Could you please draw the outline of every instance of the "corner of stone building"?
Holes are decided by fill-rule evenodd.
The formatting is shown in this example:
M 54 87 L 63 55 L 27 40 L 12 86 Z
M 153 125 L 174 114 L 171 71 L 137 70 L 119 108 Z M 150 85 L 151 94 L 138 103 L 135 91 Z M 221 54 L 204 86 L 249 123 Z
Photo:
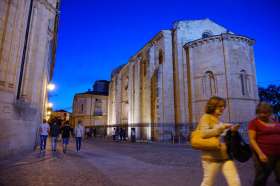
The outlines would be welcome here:
M 5 117 L 5 115 L 0 115 L 0 121 L 2 129 L 0 135 L 0 160 L 4 159 L 21 154 L 25 152 L 29 152 L 35 149 L 37 145 L 37 141 L 39 140 L 37 132 L 38 127 L 40 123 L 40 117 L 38 108 L 33 107 L 27 103 L 23 103 L 22 101 L 17 101 L 14 103 L 10 104 L 9 109 L 6 113 L 15 117 Z

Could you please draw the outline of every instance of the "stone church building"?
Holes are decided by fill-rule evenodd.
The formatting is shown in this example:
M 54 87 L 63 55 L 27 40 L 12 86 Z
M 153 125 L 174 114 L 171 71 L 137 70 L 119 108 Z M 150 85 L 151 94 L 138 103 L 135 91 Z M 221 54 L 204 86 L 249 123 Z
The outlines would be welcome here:
M 43 118 L 46 118 L 48 97 L 47 90 L 47 84 L 51 81 L 54 67 L 55 60 L 57 36 L 59 0 L 0 0 L 0 125 L 1 129 L 0 138 L 0 159 L 11 155 L 32 150 L 36 144 L 38 133 L 37 129 Z
M 108 125 L 127 125 L 128 137 L 131 133 L 131 128 L 135 128 L 136 138 L 150 140 L 161 140 L 167 134 L 171 134 L 177 136 L 182 134 L 187 135 L 186 131 L 181 129 L 193 123 L 197 123 L 200 117 L 204 112 L 205 105 L 210 96 L 216 95 L 226 99 L 227 106 L 222 119 L 227 122 L 243 122 L 248 121 L 255 115 L 255 109 L 258 99 L 258 92 L 256 84 L 256 73 L 253 46 L 255 41 L 245 36 L 236 34 L 208 19 L 201 20 L 178 21 L 173 24 L 173 28 L 169 30 L 162 30 L 157 34 L 141 49 L 133 56 L 129 59 L 128 63 L 121 66 L 113 71 L 109 88 L 108 109 Z M 112 131 L 109 126 L 109 132 Z

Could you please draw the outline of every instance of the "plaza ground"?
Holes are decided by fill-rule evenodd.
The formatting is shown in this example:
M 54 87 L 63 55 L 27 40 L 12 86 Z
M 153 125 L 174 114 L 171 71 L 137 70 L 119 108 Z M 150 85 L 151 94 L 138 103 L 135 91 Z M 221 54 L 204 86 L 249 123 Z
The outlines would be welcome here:
M 187 145 L 180 144 L 142 143 L 117 143 L 110 140 L 94 139 L 85 140 L 80 152 L 75 152 L 74 139 L 71 139 L 67 153 L 63 154 L 61 148 L 61 144 L 58 145 L 58 152 L 54 154 L 51 152 L 49 144 L 45 154 L 40 154 L 39 150 L 29 153 L 22 154 L 12 158 L 0 162 L 0 186 L 75 186 L 79 185 L 84 186 L 92 185 L 97 186 L 171 186 L 199 186 L 202 178 L 202 171 L 199 152 L 192 149 Z M 254 170 L 252 160 L 243 164 L 237 163 L 243 186 L 248 186 L 252 185 Z M 222 175 L 219 175 L 215 185 L 218 186 L 225 186 L 227 185 Z M 267 186 L 276 186 L 272 175 Z

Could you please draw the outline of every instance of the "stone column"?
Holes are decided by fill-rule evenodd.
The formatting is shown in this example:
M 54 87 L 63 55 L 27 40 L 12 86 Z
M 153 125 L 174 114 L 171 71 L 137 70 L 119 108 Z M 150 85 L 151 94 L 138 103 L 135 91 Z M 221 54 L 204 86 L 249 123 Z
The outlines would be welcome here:
M 135 77 L 134 84 L 135 89 L 134 102 L 134 123 L 139 124 L 137 125 L 141 124 L 141 105 L 140 100 L 141 102 L 140 85 L 141 81 L 140 80 L 140 75 L 141 77 L 140 70 L 140 60 L 138 59 L 135 64 L 134 66 L 135 70 L 134 73 Z M 136 128 L 136 137 L 139 138 L 140 136 L 140 127 Z
M 129 61 L 128 68 L 128 87 L 128 103 L 129 101 L 128 110 L 128 137 L 130 140 L 131 134 L 131 129 L 135 123 L 134 114 L 135 114 L 134 110 L 135 100 L 134 101 L 135 93 L 135 83 L 134 79 L 135 79 L 134 69 L 135 61 Z
M 174 101 L 174 96 L 173 75 L 173 68 L 172 47 L 172 36 L 170 31 L 164 31 L 163 33 L 164 43 L 163 48 L 164 54 L 163 58 L 164 60 L 162 65 L 163 81 L 163 101 L 163 114 L 164 112 L 163 118 L 163 122 L 169 124 L 174 124 L 175 122 Z

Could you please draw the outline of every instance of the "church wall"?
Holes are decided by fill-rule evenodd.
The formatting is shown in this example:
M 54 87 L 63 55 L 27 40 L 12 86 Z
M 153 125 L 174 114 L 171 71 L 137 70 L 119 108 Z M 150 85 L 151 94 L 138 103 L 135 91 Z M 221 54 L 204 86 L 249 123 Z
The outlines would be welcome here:
M 227 99 L 227 107 L 223 115 L 222 120 L 229 122 L 238 122 L 249 121 L 254 115 L 256 103 L 258 98 L 253 90 L 257 90 L 256 86 L 254 66 L 254 62 L 251 57 L 251 41 L 247 38 L 228 34 L 223 35 L 201 40 L 196 42 L 196 41 L 189 45 L 190 50 L 191 62 L 190 61 L 193 81 L 193 114 L 195 117 L 194 121 L 197 121 L 203 113 L 206 102 L 213 94 Z M 245 70 L 246 72 L 245 79 L 246 83 L 246 95 L 242 95 L 241 86 L 241 70 Z M 215 90 L 211 92 L 209 85 L 209 79 L 207 79 L 207 72 L 213 73 L 214 78 L 212 83 Z
M 108 125 L 124 125 L 129 123 L 130 121 L 131 115 L 132 115 L 130 107 L 129 102 L 131 102 L 130 96 L 130 89 L 129 85 L 131 84 L 131 80 L 129 77 L 129 65 L 125 65 L 120 68 L 112 77 L 109 88 L 109 92 L 108 109 L 109 109 L 108 114 Z M 109 127 L 107 131 L 109 135 L 112 134 L 113 128 Z
M 9 1 L 5 0 L 0 2 L 1 11 L 0 12 L 0 102 L 0 121 L 1 127 L 5 133 L 0 135 L 0 158 L 24 151 L 30 151 L 35 147 L 38 141 L 38 136 L 37 129 L 42 120 L 45 115 L 47 98 L 46 87 L 51 78 L 50 71 L 54 69 L 47 64 L 51 61 L 46 57 L 49 52 L 49 48 L 47 44 L 48 39 L 53 38 L 55 34 L 53 30 L 49 31 L 54 27 L 49 27 L 48 20 L 54 20 L 56 13 L 56 4 L 57 0 L 48 1 L 48 0 L 41 1 L 35 0 L 33 2 L 29 33 L 25 61 L 22 85 L 19 95 L 19 100 L 17 97 L 19 82 L 20 69 L 23 52 L 27 22 L 29 10 L 30 0 L 13 0 Z
M 227 97 L 226 84 L 225 69 L 224 62 L 223 49 L 220 41 L 221 40 L 217 39 L 212 41 L 203 41 L 199 44 L 190 49 L 191 60 L 190 63 L 191 68 L 192 90 L 192 102 L 193 110 L 194 122 L 198 122 L 200 117 L 204 112 L 205 105 L 208 99 L 213 95 L 215 95 L 226 98 Z M 208 86 L 206 86 L 207 81 L 206 72 L 212 72 L 215 78 L 214 82 L 214 92 L 211 93 Z M 227 107 L 222 118 L 228 119 L 228 112 Z
M 203 33 L 207 31 L 212 33 L 212 35 L 218 35 L 222 33 L 226 32 L 226 29 L 221 26 L 206 19 L 207 20 L 187 21 L 181 21 L 175 22 L 174 26 L 173 37 L 173 48 L 174 80 L 174 90 L 175 94 L 174 97 L 176 101 L 175 107 L 176 123 L 179 124 L 185 124 L 189 122 L 188 109 L 188 97 L 187 72 L 186 55 L 183 46 L 187 43 L 201 38 Z
M 252 42 L 241 38 L 228 38 L 224 40 L 225 51 L 226 57 L 226 62 L 228 69 L 228 77 L 230 84 L 228 88 L 230 102 L 229 104 L 231 111 L 231 116 L 230 121 L 235 122 L 250 121 L 255 115 L 255 108 L 258 101 L 258 97 L 256 94 L 257 90 L 256 79 L 255 75 L 254 62 L 252 58 Z M 244 75 L 242 78 L 242 74 Z M 242 83 L 242 79 L 244 80 Z
M 150 42 L 131 59 L 129 77 L 129 95 L 133 94 L 130 102 L 129 103 L 132 114 L 130 114 L 131 118 L 129 124 L 135 124 L 144 126 L 146 127 L 137 127 L 136 132 L 137 137 L 145 140 L 151 138 L 151 130 L 149 127 L 152 122 L 154 126 L 158 127 L 158 133 L 164 134 L 162 125 L 174 125 L 174 100 L 173 91 L 172 54 L 172 37 L 170 31 L 163 31 L 158 34 L 154 40 Z M 156 121 L 155 121 L 151 121 L 151 107 L 154 107 L 151 104 L 151 86 L 152 77 L 156 74 L 157 78 L 157 88 L 158 94 L 157 105 L 157 110 L 155 114 Z

